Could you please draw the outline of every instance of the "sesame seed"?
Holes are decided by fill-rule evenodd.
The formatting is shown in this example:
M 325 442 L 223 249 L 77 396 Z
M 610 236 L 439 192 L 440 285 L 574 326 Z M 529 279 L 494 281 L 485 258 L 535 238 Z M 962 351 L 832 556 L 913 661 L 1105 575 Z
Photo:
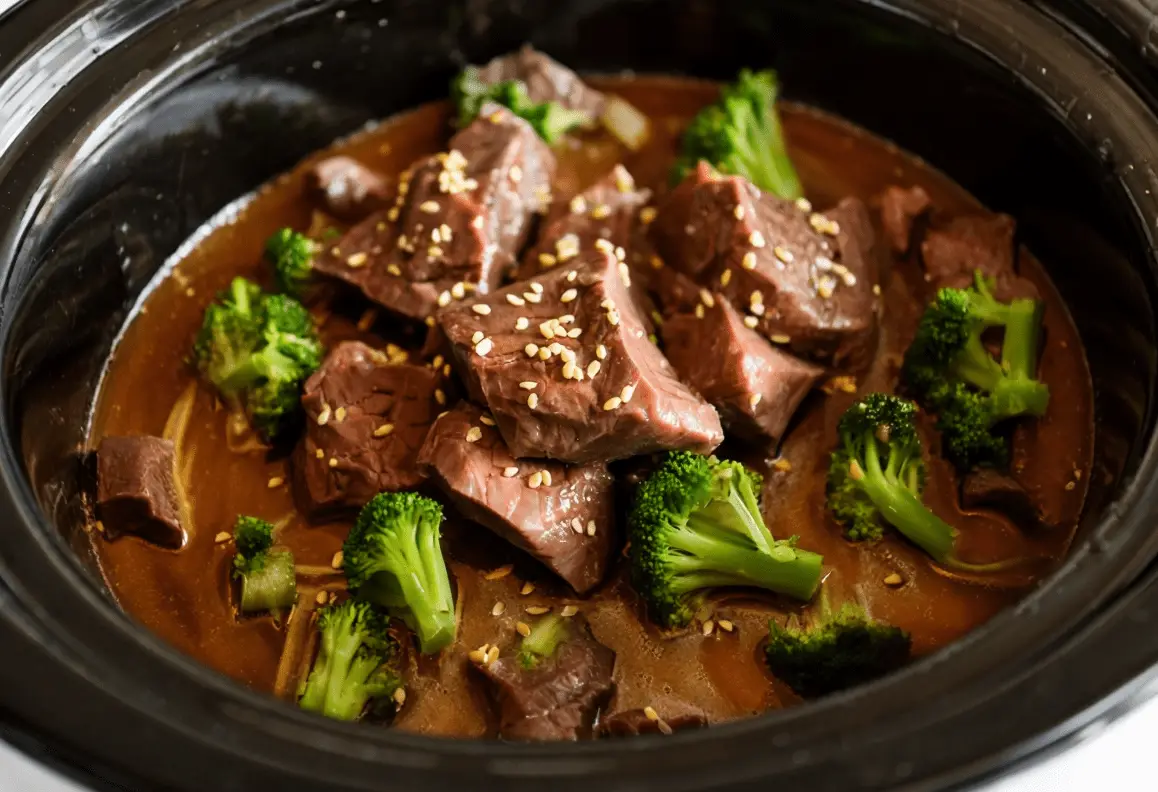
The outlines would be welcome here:
M 874 284 L 872 288 L 872 292 L 875 296 L 879 296 L 881 294 L 881 290 L 880 285 Z
M 761 303 L 756 303 L 749 306 L 749 311 L 754 315 L 758 317 L 765 315 L 765 306 Z
M 542 482 L 544 486 L 552 486 L 552 477 L 550 471 L 546 469 L 542 471 Z
M 524 381 L 519 383 L 519 387 L 526 390 L 533 390 L 538 387 L 538 383 L 531 381 Z
M 607 319 L 609 324 L 614 327 L 619 325 L 620 321 L 618 312 L 612 311 L 607 314 Z
M 750 329 L 754 329 L 758 325 L 758 321 L 757 317 L 748 315 L 744 318 L 743 322 L 746 327 Z
M 720 276 L 720 282 L 721 286 L 727 286 L 731 279 L 732 275 L 732 271 L 729 269 L 725 269 Z
M 376 428 L 372 434 L 376 437 L 385 437 L 391 434 L 394 430 L 394 425 L 387 423 Z
M 749 241 L 752 246 L 758 248 L 762 248 L 766 245 L 765 240 L 761 232 L 757 231 L 753 231 L 749 237 Z
M 399 210 L 397 206 L 391 207 L 387 214 L 388 220 L 392 222 L 397 221 L 399 214 Z M 382 231 L 385 231 L 384 225 L 380 223 L 379 226 L 382 226 L 377 230 Z
M 1076 483 L 1073 481 L 1068 481 L 1064 487 L 1065 491 L 1073 491 L 1076 487 Z
M 344 554 L 342 550 L 338 550 L 333 556 L 331 560 L 331 567 L 334 569 L 341 569 L 344 561 Z
M 774 254 L 778 259 L 786 264 L 792 263 L 794 260 L 794 254 L 789 250 L 781 246 L 776 246 L 773 250 Z
M 402 707 L 406 700 L 406 692 L 404 688 L 400 687 L 395 689 L 394 693 L 391 696 L 398 707 Z
M 694 312 L 697 319 L 703 319 L 705 315 L 704 305 L 702 303 L 698 303 L 695 307 L 695 311 Z
M 472 334 L 471 343 L 474 344 L 478 344 L 485 337 L 484 333 L 480 329 Z
M 214 541 L 219 544 L 227 542 L 232 538 L 231 534 L 223 531 L 216 534 Z
M 476 229 L 482 229 L 485 223 L 484 216 L 480 215 L 474 218 L 471 223 L 472 227 Z
M 761 402 L 762 398 L 762 394 L 758 393 L 754 393 L 750 395 L 748 400 L 750 407 L 754 409 Z
M 528 408 L 534 410 L 537 406 L 539 402 L 539 398 L 537 394 L 531 392 L 527 397 L 527 404 Z
M 491 612 L 492 616 L 498 617 L 504 613 L 506 608 L 504 603 L 501 601 L 497 601 L 493 606 Z
M 715 303 L 713 295 L 707 290 L 701 288 L 699 295 L 702 302 L 708 307 L 714 307 Z
M 560 297 L 560 301 L 563 303 L 568 303 L 576 299 L 578 295 L 577 290 L 573 288 L 565 290 Z
M 347 259 L 347 265 L 353 268 L 357 268 L 365 264 L 368 259 L 368 255 L 364 252 L 360 252 L 351 255 Z
M 267 483 L 267 488 L 274 489 L 280 487 L 284 482 L 284 478 L 279 476 L 275 476 L 270 478 Z
M 538 257 L 540 265 L 544 268 L 549 268 L 553 266 L 558 262 L 554 255 L 547 253 L 541 253 Z
M 655 709 L 649 705 L 644 708 L 644 713 L 647 719 L 654 722 L 659 720 L 659 716 Z
M 539 328 L 541 335 L 548 340 L 553 339 L 555 335 L 554 328 L 554 320 L 551 320 L 540 323 Z
M 795 199 L 795 205 L 798 210 L 805 213 L 810 213 L 812 210 L 812 205 L 810 201 L 803 197 Z
M 506 297 L 507 301 L 512 305 L 520 307 L 524 306 L 527 303 L 524 299 L 514 294 L 507 294 Z
M 763 304 L 763 293 L 759 290 L 753 290 L 749 296 L 749 301 L 751 305 Z
M 320 605 L 325 604 L 328 598 L 327 592 L 323 591 L 319 591 L 315 598 L 316 603 Z
M 607 357 L 607 349 L 602 343 L 596 346 L 595 353 L 598 359 L 603 360 Z
M 528 357 L 534 357 L 539 353 L 539 348 L 536 344 L 532 343 L 528 343 L 524 349 L 525 352 Z
M 537 489 L 542 483 L 542 475 L 541 471 L 536 471 L 529 476 L 527 484 L 532 489 Z
M 567 605 L 562 609 L 561 614 L 563 617 L 568 618 L 572 617 L 578 613 L 578 608 L 573 605 Z
M 619 408 L 622 402 L 620 397 L 610 397 L 603 405 L 603 411 L 611 411 Z
M 601 368 L 601 364 L 597 359 L 589 363 L 586 369 L 587 376 L 590 378 L 594 378 Z
M 509 576 L 513 570 L 513 565 L 509 564 L 495 569 L 485 574 L 483 579 L 490 581 L 498 580 Z
M 450 377 L 452 369 L 451 364 L 448 363 L 443 366 L 443 370 L 442 372 L 444 377 Z
M 480 315 L 488 315 L 492 312 L 490 306 L 484 303 L 479 303 L 472 306 L 472 310 L 476 313 Z
M 558 342 L 552 342 L 549 346 L 550 350 L 553 355 L 560 355 L 568 350 Z
M 617 264 L 619 276 L 625 287 L 630 288 L 631 284 L 630 271 L 625 262 L 621 261 Z
M 562 374 L 565 379 L 571 379 L 575 378 L 578 371 L 576 364 L 572 361 L 568 361 L 562 368 Z
M 585 212 L 587 207 L 585 198 L 581 195 L 577 195 L 571 199 L 569 206 L 571 212 L 577 214 Z
M 520 469 L 516 466 L 510 466 L 503 469 L 503 476 L 507 478 L 512 478 L 518 475 Z
M 338 461 L 336 457 L 331 457 L 328 462 L 329 467 L 334 468 L 338 466 Z
M 658 270 L 662 269 L 664 266 L 664 261 L 657 255 L 652 255 L 650 258 L 650 263 L 653 269 Z
M 630 384 L 623 387 L 621 391 L 620 397 L 623 403 L 629 403 L 633 397 L 635 390 L 635 386 Z
M 713 634 L 715 627 L 715 622 L 709 619 L 703 623 L 702 628 L 702 634 L 705 636 L 709 636 Z
M 422 212 L 429 214 L 434 214 L 438 212 L 440 207 L 437 201 L 431 200 L 426 200 L 419 207 Z
M 468 653 L 469 659 L 473 662 L 480 665 L 485 663 L 486 657 L 485 652 L 481 649 L 475 649 Z
M 734 630 L 734 624 L 731 620 L 719 619 L 717 622 L 718 627 L 723 630 L 730 633 Z
M 436 402 L 440 405 L 445 405 L 447 400 L 444 391 L 441 389 L 435 389 L 434 395 Z
M 479 356 L 486 356 L 493 348 L 493 342 L 490 338 L 485 338 L 477 344 L 474 351 Z
M 614 255 L 615 246 L 613 244 L 610 240 L 603 238 L 599 238 L 594 243 L 594 247 L 599 251 L 609 255 Z
M 573 363 L 575 360 L 575 352 L 567 348 L 560 348 L 557 353 L 565 363 Z M 554 343 L 552 347 L 557 346 Z
M 591 216 L 595 219 L 604 219 L 610 216 L 611 212 L 610 206 L 606 204 L 599 204 L 592 209 Z
M 782 344 L 787 344 L 791 342 L 791 337 L 787 335 L 783 334 L 771 334 L 770 339 L 773 343 Z
M 438 304 L 440 307 L 444 307 L 448 305 L 451 301 L 451 295 L 449 291 L 443 290 L 445 291 L 441 292 L 438 298 Z
M 641 222 L 645 225 L 652 223 L 655 219 L 657 215 L 657 211 L 654 207 L 645 207 L 640 211 L 639 218 Z
M 482 430 L 478 427 L 471 427 L 466 434 L 466 439 L 468 443 L 474 443 L 481 439 L 482 435 Z
M 452 296 L 456 299 L 463 299 L 465 296 L 465 284 L 461 281 L 454 284 L 451 289 Z
M 515 329 L 520 331 L 525 330 L 529 327 L 529 320 L 525 317 L 519 317 L 515 323 Z
M 588 536 L 595 536 L 597 528 L 594 520 L 590 520 L 587 524 L 586 529 Z
M 574 339 L 578 338 L 582 335 L 583 329 L 577 327 L 571 329 L 567 334 L 568 338 Z
M 486 657 L 486 663 L 489 665 L 497 661 L 500 655 L 500 650 L 498 646 L 492 646 L 488 651 Z
M 315 457 L 318 459 L 322 459 L 325 457 L 325 453 L 320 447 L 315 450 Z
M 334 412 L 334 417 L 335 421 L 339 423 L 345 420 L 347 413 L 347 409 L 344 407 L 338 407 Z
M 323 407 L 316 419 L 316 423 L 320 426 L 323 426 L 327 424 L 331 416 L 331 407 L 327 404 L 323 404 Z
M 904 583 L 904 579 L 898 573 L 894 572 L 886 576 L 883 581 L 887 585 L 891 587 L 899 587 Z
M 772 465 L 773 469 L 778 472 L 791 472 L 792 466 L 789 460 L 785 458 L 779 458 Z
M 525 612 L 531 615 L 542 615 L 547 613 L 550 611 L 550 607 L 538 606 L 525 606 Z
M 433 359 L 431 365 L 433 369 L 437 369 L 443 364 L 444 360 L 443 355 L 436 355 Z
M 525 623 L 520 621 L 516 625 L 516 630 L 521 636 L 526 637 L 531 634 L 531 628 Z
M 757 264 L 757 258 L 755 252 L 749 251 L 744 254 L 742 261 L 742 267 L 747 270 L 754 270 Z
M 736 219 L 740 220 L 744 219 L 746 213 L 745 208 L 742 204 L 738 204 L 734 207 L 734 211 L 733 213 Z
M 552 355 L 551 350 L 547 347 L 543 347 L 539 349 L 538 355 L 539 359 L 544 361 L 549 360 Z
M 529 302 L 535 304 L 539 304 L 542 299 L 541 293 L 533 292 L 524 292 L 523 295 L 524 299 Z
M 534 584 L 528 581 L 524 583 L 520 589 L 520 595 L 526 596 L 534 592 L 535 588 Z
M 583 523 L 581 519 L 577 517 L 571 520 L 571 526 L 575 533 L 582 534 L 584 530 Z
M 822 278 L 819 282 L 816 288 L 816 292 L 821 298 L 826 299 L 830 298 L 832 295 L 836 284 L 834 280 L 830 278 Z

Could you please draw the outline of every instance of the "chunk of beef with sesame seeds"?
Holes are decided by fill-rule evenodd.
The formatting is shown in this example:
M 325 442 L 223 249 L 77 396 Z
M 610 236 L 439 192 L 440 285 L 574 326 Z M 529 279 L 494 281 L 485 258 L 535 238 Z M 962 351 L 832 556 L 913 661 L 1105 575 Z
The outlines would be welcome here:
M 876 349 L 879 313 L 879 256 L 869 213 L 860 199 L 846 198 L 825 213 L 814 212 L 808 200 L 786 201 L 760 190 L 741 177 L 721 176 L 702 165 L 681 184 L 660 208 L 652 236 L 665 262 L 704 286 L 724 294 L 745 317 L 743 322 L 769 339 L 788 338 L 783 344 L 795 354 L 838 368 L 859 369 L 868 363 Z
M 554 267 L 564 265 L 583 251 L 601 246 L 613 254 L 617 247 L 626 251 L 638 246 L 639 216 L 650 197 L 650 191 L 637 189 L 630 173 L 621 165 L 616 165 L 612 171 L 585 191 L 567 200 L 556 202 L 551 208 L 542 226 L 536 243 L 525 256 L 517 275 L 520 280 L 530 278 Z
M 647 335 L 644 322 L 630 295 L 631 276 L 627 264 L 602 251 L 593 251 L 543 275 L 444 309 L 438 319 L 452 345 L 469 394 L 488 407 L 515 458 L 542 457 L 575 463 L 613 460 L 661 450 L 683 449 L 708 453 L 724 439 L 716 411 L 679 381 L 670 364 Z
M 400 176 L 394 206 L 372 215 L 348 231 L 336 244 L 322 252 L 315 262 L 315 270 L 357 286 L 371 300 L 404 317 L 424 321 L 433 315 L 437 307 L 476 292 L 489 293 L 513 264 L 529 233 L 533 216 L 548 204 L 556 159 L 527 122 L 495 104 L 487 104 L 478 118 L 451 139 L 449 151 L 418 161 Z
M 682 712 L 674 715 L 662 716 L 650 707 L 621 711 L 607 717 L 601 717 L 598 727 L 598 735 L 603 738 L 614 737 L 628 737 L 646 734 L 671 734 L 675 732 L 707 727 L 709 721 L 704 713 L 693 711 Z
M 101 522 L 104 536 L 112 541 L 124 534 L 134 534 L 152 543 L 169 548 L 179 548 L 185 543 L 185 533 L 181 522 L 180 499 L 175 476 L 175 447 L 171 440 L 150 436 L 111 436 L 102 439 L 96 453 L 97 481 L 96 516 Z
M 401 355 L 392 357 L 361 342 L 351 341 L 338 344 L 305 384 L 302 402 L 307 418 L 306 431 L 293 455 L 294 495 L 307 513 L 319 515 L 359 508 L 380 492 L 413 489 L 425 480 L 416 463 L 418 452 L 437 413 L 445 408 L 446 399 L 442 375 L 428 367 L 405 363 Z
M 715 295 L 710 306 L 698 305 L 695 313 L 678 315 L 666 321 L 662 328 L 665 353 L 683 380 L 717 408 L 725 427 L 747 437 L 755 435 L 773 443 L 778 442 L 797 408 L 823 374 L 823 369 L 778 350 L 755 331 L 744 326 L 742 316 L 725 300 Z
M 1012 217 L 1002 214 L 956 216 L 949 219 L 935 218 L 921 243 L 921 257 L 927 277 L 934 288 L 964 288 L 973 283 L 976 271 L 994 282 L 994 294 L 998 299 L 1009 300 L 1022 297 L 1039 300 L 1039 292 L 1033 283 L 1019 276 L 1016 271 L 1017 246 L 1015 242 L 1016 224 Z
M 327 214 L 345 221 L 358 221 L 377 211 L 386 208 L 393 197 L 390 182 L 381 175 L 349 157 L 343 156 L 331 156 L 317 162 L 305 172 L 304 183 L 307 196 L 320 204 Z
M 563 619 L 568 634 L 552 655 L 528 663 L 514 646 L 490 662 L 476 662 L 476 666 L 490 684 L 491 693 L 499 708 L 499 736 L 504 739 L 522 741 L 577 740 L 591 737 L 598 712 L 614 693 L 615 652 L 597 641 L 582 614 Z
M 432 427 L 418 456 L 418 466 L 438 484 L 462 515 L 487 528 L 540 561 L 582 595 L 604 581 L 612 559 L 615 531 L 613 479 L 604 463 L 569 465 L 557 462 L 515 460 L 494 425 L 495 421 L 477 407 L 464 402 L 440 417 Z
M 932 207 L 931 199 L 925 190 L 919 186 L 904 188 L 893 185 L 887 187 L 877 198 L 882 226 L 889 244 L 896 253 L 904 255 L 908 253 L 918 232 L 920 223 L 927 217 Z
M 516 52 L 495 58 L 479 69 L 478 76 L 482 84 L 489 85 L 510 80 L 521 81 L 526 87 L 528 97 L 535 103 L 556 102 L 568 109 L 581 111 L 589 115 L 593 123 L 602 115 L 606 101 L 604 94 L 586 85 L 575 72 L 527 44 Z

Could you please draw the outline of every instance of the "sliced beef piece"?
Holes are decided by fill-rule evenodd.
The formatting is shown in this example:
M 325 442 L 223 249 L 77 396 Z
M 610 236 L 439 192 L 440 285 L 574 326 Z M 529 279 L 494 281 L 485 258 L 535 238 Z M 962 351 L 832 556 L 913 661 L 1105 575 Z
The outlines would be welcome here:
M 1035 285 L 1016 274 L 1015 221 L 1006 214 L 961 216 L 945 221 L 936 221 L 927 231 L 921 246 L 921 254 L 927 278 L 935 288 L 950 287 L 962 288 L 972 284 L 976 270 L 996 282 L 994 293 L 998 299 L 1007 300 L 1019 297 L 1039 298 Z
M 838 368 L 859 369 L 869 362 L 875 350 L 880 309 L 878 252 L 868 210 L 859 199 L 847 198 L 824 214 L 812 212 L 808 203 L 784 201 L 737 177 L 718 177 L 701 167 L 679 186 L 660 209 L 653 236 L 665 262 L 705 286 L 722 292 L 761 334 L 801 355 Z
M 715 296 L 710 307 L 704 306 L 692 314 L 681 314 L 666 321 L 662 328 L 665 353 L 683 380 L 717 408 L 725 426 L 746 436 L 753 434 L 778 443 L 795 410 L 823 374 L 824 370 L 774 348 L 761 336 L 745 326 L 739 313 L 721 297 Z
M 555 157 L 527 123 L 500 106 L 487 104 L 477 120 L 451 138 L 449 151 L 418 161 L 400 176 L 395 204 L 352 227 L 336 245 L 321 254 L 315 263 L 316 270 L 355 285 L 374 301 L 407 318 L 422 319 L 432 316 L 439 304 L 493 290 L 525 242 L 533 215 L 548 206 L 555 167 Z
M 518 651 L 514 648 L 504 653 L 495 661 L 477 666 L 489 682 L 500 711 L 499 736 L 505 739 L 527 741 L 576 740 L 592 736 L 592 728 L 599 710 L 613 694 L 614 652 L 596 640 L 584 618 L 578 615 L 567 620 L 570 630 L 570 637 L 560 645 L 553 656 L 543 659 L 533 668 L 525 668 L 518 658 Z
M 168 548 L 179 548 L 184 544 L 185 536 L 180 517 L 179 496 L 175 479 L 175 447 L 170 440 L 149 436 L 103 437 L 97 451 L 97 489 L 96 516 L 101 521 L 106 538 L 115 539 L 124 534 L 135 534 L 148 541 Z
M 294 491 L 303 509 L 314 515 L 361 507 L 379 492 L 405 490 L 417 486 L 425 479 L 415 464 L 420 447 L 437 413 L 445 408 L 446 397 L 442 389 L 442 377 L 430 368 L 411 364 L 391 364 L 387 355 L 361 342 L 352 341 L 340 343 L 305 384 L 302 402 L 307 418 L 306 431 L 293 456 Z
M 1005 514 L 1021 527 L 1036 528 L 1043 524 L 1041 511 L 1023 486 L 1007 474 L 991 469 L 976 469 L 967 474 L 962 480 L 961 489 L 961 501 L 964 509 L 990 509 Z
M 529 45 L 524 45 L 519 51 L 494 59 L 480 69 L 480 79 L 486 84 L 493 84 L 509 80 L 519 80 L 525 84 L 529 98 L 536 103 L 554 101 L 569 109 L 579 110 L 588 113 L 594 121 L 601 116 L 606 100 L 604 94 L 587 86 L 576 73 Z
M 927 216 L 932 207 L 931 199 L 925 190 L 919 186 L 904 188 L 897 186 L 888 186 L 878 198 L 882 225 L 889 243 L 894 251 L 902 255 L 907 254 L 912 245 L 917 223 Z
M 680 382 L 670 364 L 651 341 L 629 291 L 631 279 L 627 264 L 597 250 L 540 276 L 442 310 L 438 319 L 453 347 L 469 394 L 488 407 L 515 458 L 544 457 L 575 463 L 623 458 L 665 449 L 685 449 L 708 453 L 723 440 L 717 412 Z
M 644 709 L 635 709 L 618 712 L 608 717 L 601 717 L 598 729 L 599 737 L 627 737 L 648 734 L 669 734 L 679 731 L 701 728 L 708 726 L 707 718 L 703 713 L 687 712 L 672 716 L 664 717 L 654 713 L 657 717 L 649 717 L 649 713 Z
M 566 465 L 558 462 L 518 461 L 512 457 L 490 417 L 473 405 L 462 403 L 436 420 L 418 456 L 418 466 L 435 480 L 463 515 L 486 527 L 542 562 L 580 593 L 587 592 L 604 580 L 610 564 L 615 533 L 614 482 L 605 464 Z
M 346 221 L 361 220 L 372 213 L 386 208 L 392 199 L 390 184 L 384 177 L 353 159 L 345 156 L 332 156 L 318 162 L 305 173 L 305 187 L 307 195 L 318 202 L 328 214 Z
M 683 313 L 693 313 L 701 300 L 701 286 L 689 277 L 673 267 L 664 265 L 652 274 L 650 281 L 651 291 L 664 317 L 670 317 Z

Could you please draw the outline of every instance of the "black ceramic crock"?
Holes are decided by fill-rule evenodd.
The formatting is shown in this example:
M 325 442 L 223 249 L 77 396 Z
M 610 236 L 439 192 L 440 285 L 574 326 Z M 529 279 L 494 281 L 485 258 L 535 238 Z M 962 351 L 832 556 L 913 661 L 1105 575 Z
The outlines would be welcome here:
M 201 790 L 642 790 L 807 789 L 811 792 L 942 788 L 971 783 L 1058 744 L 1129 699 L 1158 658 L 1158 594 L 1154 412 L 1158 126 L 1145 3 L 932 0 L 28 0 L 0 20 L 0 711 L 1 734 L 98 788 Z M 951 647 L 894 677 L 811 705 L 671 738 L 538 746 L 446 740 L 324 721 L 238 686 L 176 653 L 119 612 L 103 588 L 82 534 L 79 455 L 102 364 L 128 309 L 161 265 L 209 216 L 311 151 L 371 120 L 443 94 L 452 71 L 530 41 L 582 70 L 666 72 L 725 78 L 742 66 L 778 67 L 790 97 L 834 111 L 924 157 L 995 208 L 1012 214 L 1068 301 L 1086 343 L 1096 383 L 1097 442 L 1090 500 L 1069 562 L 1027 599 Z

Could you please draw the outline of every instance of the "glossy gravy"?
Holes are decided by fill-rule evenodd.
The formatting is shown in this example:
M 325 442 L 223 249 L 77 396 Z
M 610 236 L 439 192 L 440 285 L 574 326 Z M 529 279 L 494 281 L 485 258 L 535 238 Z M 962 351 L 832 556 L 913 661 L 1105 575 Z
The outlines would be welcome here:
M 1022 596 L 1067 551 L 1085 496 L 1093 439 L 1090 378 L 1079 337 L 1060 298 L 1037 261 L 1023 254 L 1020 272 L 1036 284 L 1045 300 L 1046 345 L 1039 371 L 1053 392 L 1048 416 L 1016 433 L 1014 460 L 1020 477 L 1056 527 L 1027 534 L 996 513 L 961 513 L 953 473 L 932 448 L 927 502 L 958 529 L 960 557 L 975 562 L 1020 555 L 1041 561 L 979 585 L 950 577 L 890 531 L 875 547 L 848 544 L 824 512 L 824 478 L 837 420 L 855 394 L 813 392 L 794 419 L 774 470 L 769 459 L 744 457 L 767 473 L 764 505 L 769 526 L 777 537 L 798 534 L 803 547 L 823 553 L 833 596 L 856 596 L 877 616 L 909 630 L 920 655 L 944 647 Z M 650 705 L 668 716 L 696 707 L 718 722 L 797 702 L 795 695 L 769 677 L 757 653 L 770 616 L 797 606 L 725 596 L 704 618 L 731 620 L 734 629 L 663 636 L 646 621 L 620 569 L 591 598 L 579 599 L 545 570 L 479 526 L 450 520 L 444 539 L 462 610 L 458 641 L 437 659 L 411 660 L 406 699 L 395 726 L 424 733 L 474 737 L 494 734 L 496 723 L 466 652 L 487 642 L 510 648 L 525 606 L 576 604 L 587 616 L 598 639 L 618 652 L 616 710 Z M 129 536 L 113 543 L 92 534 L 103 573 L 120 605 L 141 623 L 196 659 L 258 690 L 273 690 L 286 630 L 269 617 L 239 619 L 231 602 L 229 572 L 233 543 L 214 541 L 243 512 L 286 523 L 280 536 L 301 565 L 329 566 L 350 522 L 310 525 L 294 511 L 286 459 L 229 450 L 224 415 L 207 389 L 198 388 L 182 451 L 193 512 L 188 543 L 181 551 L 166 551 Z M 265 239 L 280 226 L 309 227 L 312 206 L 302 197 L 302 174 L 310 162 L 330 153 L 345 153 L 386 174 L 396 174 L 416 158 L 442 150 L 449 135 L 447 106 L 440 102 L 407 112 L 317 155 L 265 187 L 228 220 L 215 227 L 154 286 L 116 349 L 93 413 L 91 446 L 106 434 L 160 434 L 174 404 L 196 378 L 184 358 L 208 301 L 238 273 L 270 284 L 261 256 Z M 793 157 L 812 203 L 825 208 L 848 194 L 868 200 L 888 184 L 922 185 L 939 207 L 950 212 L 977 210 L 977 202 L 944 176 L 892 146 L 844 122 L 798 105 L 781 110 Z M 711 83 L 659 77 L 593 79 L 595 87 L 622 95 L 653 119 L 653 140 L 634 155 L 600 132 L 561 152 L 556 197 L 578 192 L 621 160 L 641 185 L 662 189 L 684 124 L 716 94 Z M 929 294 L 918 267 L 895 261 L 886 283 L 882 339 L 875 363 L 858 378 L 859 393 L 893 388 L 901 356 Z M 375 320 L 370 305 L 350 298 L 327 315 L 321 333 L 327 345 L 353 337 L 380 345 L 388 339 L 417 349 L 423 338 Z M 515 572 L 498 580 L 485 574 L 510 562 Z M 894 588 L 883 581 L 895 572 L 904 582 Z M 507 605 L 501 617 L 490 615 L 496 601 Z M 527 580 L 536 586 L 529 596 L 518 593 Z

